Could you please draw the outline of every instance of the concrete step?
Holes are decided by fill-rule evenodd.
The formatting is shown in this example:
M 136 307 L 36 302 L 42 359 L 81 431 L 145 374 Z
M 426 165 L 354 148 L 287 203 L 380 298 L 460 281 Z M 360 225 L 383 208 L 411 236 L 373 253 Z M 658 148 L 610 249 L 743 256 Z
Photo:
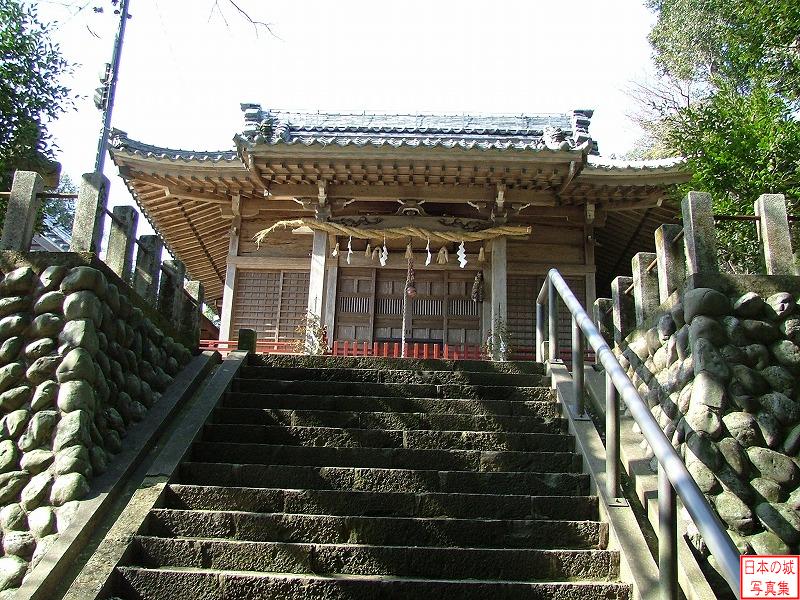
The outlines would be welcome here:
M 304 574 L 255 573 L 201 569 L 146 569 L 134 567 L 119 567 L 115 593 L 121 598 L 141 600 L 217 600 L 278 598 L 289 600 L 318 600 L 322 599 L 351 600 L 418 600 L 422 598 L 435 598 L 439 600 L 569 600 L 629 600 L 631 593 L 629 585 L 606 582 L 520 582 L 481 580 L 436 580 L 390 577 L 339 576 L 333 577 Z
M 459 370 L 428 370 L 401 368 L 380 369 L 370 368 L 300 367 L 281 367 L 247 366 L 242 369 L 240 376 L 245 379 L 264 379 L 298 381 L 324 381 L 378 383 L 452 385 L 463 385 L 536 386 L 549 385 L 551 379 L 541 374 L 517 374 Z
M 270 408 L 300 410 L 322 410 L 367 411 L 414 413 L 419 412 L 434 414 L 458 414 L 520 416 L 537 416 L 549 419 L 561 416 L 561 405 L 556 402 L 551 389 L 542 392 L 540 401 L 481 400 L 471 399 L 452 399 L 380 396 L 284 394 L 263 393 L 269 388 L 265 388 L 256 393 L 230 392 L 223 398 L 223 406 L 234 408 Z
M 248 512 L 377 516 L 517 519 L 598 520 L 597 498 L 593 496 L 571 496 L 419 493 L 346 491 L 338 490 L 309 490 L 207 486 L 171 484 L 166 491 L 164 507 L 189 510 L 215 510 L 222 509 Z
M 460 450 L 519 451 L 539 451 L 568 452 L 574 450 L 574 438 L 566 434 L 520 433 L 459 431 L 352 429 L 321 427 L 290 427 L 238 424 L 217 424 L 206 425 L 203 440 L 210 442 L 263 443 L 293 446 L 336 447 L 437 449 L 444 448 Z
M 347 544 L 315 544 L 194 539 L 170 539 L 140 536 L 134 539 L 135 554 L 131 563 L 148 568 L 171 567 L 236 571 L 275 572 L 305 574 L 346 574 L 368 576 L 394 576 L 419 578 L 478 579 L 521 581 L 581 579 L 591 581 L 609 581 L 619 576 L 618 553 L 606 550 L 563 550 L 499 549 L 404 546 L 370 546 Z
M 514 361 L 500 362 L 476 360 L 457 360 L 367 357 L 298 356 L 272 354 L 274 355 L 250 355 L 248 366 L 265 366 L 281 368 L 326 368 L 399 370 L 436 370 L 538 375 L 542 375 L 546 372 L 543 364 L 530 361 Z
M 379 429 L 500 432 L 535 433 L 560 433 L 566 431 L 566 421 L 560 418 L 560 406 L 543 403 L 532 408 L 543 413 L 537 416 L 478 416 L 467 414 L 437 414 L 402 412 L 301 410 L 261 408 L 234 408 L 224 407 L 214 410 L 214 423 L 238 424 L 242 423 L 279 426 L 331 427 L 350 429 Z
M 191 462 L 186 461 L 180 467 L 180 483 L 199 485 L 247 487 L 263 487 L 297 489 L 377 491 L 382 492 L 502 494 L 572 496 L 588 495 L 588 475 L 581 473 L 487 472 L 391 469 L 373 468 L 305 466 L 238 464 Z
M 493 385 L 444 385 L 424 384 L 351 382 L 331 381 L 314 381 L 267 379 L 259 378 L 255 379 L 237 378 L 232 385 L 232 391 L 237 392 L 262 393 L 267 390 L 272 394 L 287 394 L 328 395 L 415 397 L 465 399 L 536 401 L 552 399 L 552 390 L 548 387 L 537 386 Z
M 412 539 L 415 546 L 435 546 L 483 548 L 572 549 L 605 549 L 608 541 L 608 527 L 606 523 L 591 521 L 453 519 L 445 518 L 409 518 L 238 512 L 234 511 L 191 511 L 172 509 L 153 509 L 146 519 L 143 533 L 148 536 L 282 542 L 291 543 L 351 544 L 406 546 Z
M 211 462 L 241 464 L 327 466 L 367 468 L 418 469 L 449 471 L 503 472 L 512 471 L 551 473 L 574 473 L 582 471 L 582 459 L 577 453 L 422 449 L 390 448 L 316 447 L 242 443 L 196 442 L 192 449 L 192 459 L 198 462 Z

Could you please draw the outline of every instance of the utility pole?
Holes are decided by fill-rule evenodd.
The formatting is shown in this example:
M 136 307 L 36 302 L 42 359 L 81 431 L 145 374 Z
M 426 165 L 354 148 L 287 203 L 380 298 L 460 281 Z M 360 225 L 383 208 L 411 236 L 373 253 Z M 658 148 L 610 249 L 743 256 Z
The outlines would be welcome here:
M 103 125 L 98 145 L 95 167 L 95 172 L 102 174 L 104 166 L 109 133 L 111 126 L 111 120 L 119 71 L 121 54 L 128 15 L 129 0 L 121 0 L 119 9 L 120 15 L 119 25 L 115 41 L 110 69 L 105 85 L 107 93 L 103 107 Z

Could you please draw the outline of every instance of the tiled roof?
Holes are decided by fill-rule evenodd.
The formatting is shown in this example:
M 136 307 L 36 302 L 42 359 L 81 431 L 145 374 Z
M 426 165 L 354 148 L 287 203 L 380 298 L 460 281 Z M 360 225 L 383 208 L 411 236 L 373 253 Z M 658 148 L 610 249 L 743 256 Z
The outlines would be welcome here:
M 129 138 L 126 132 L 113 128 L 110 134 L 110 145 L 113 155 L 113 150 L 120 150 L 147 158 L 153 158 L 187 161 L 218 162 L 239 161 L 236 150 L 201 151 L 165 148 L 140 142 Z
M 430 115 L 308 113 L 263 109 L 257 104 L 242 104 L 245 122 L 241 137 L 245 141 L 252 144 L 322 145 L 411 147 L 516 150 L 583 150 L 587 144 L 592 151 L 596 150 L 587 132 L 593 110 L 578 110 L 570 114 L 521 115 L 516 116 Z
M 648 160 L 634 160 L 634 161 L 615 159 L 610 159 L 598 156 L 588 156 L 585 169 L 600 171 L 612 171 L 633 170 L 637 171 L 650 170 L 664 170 L 672 168 L 683 168 L 686 164 L 686 159 L 682 157 Z

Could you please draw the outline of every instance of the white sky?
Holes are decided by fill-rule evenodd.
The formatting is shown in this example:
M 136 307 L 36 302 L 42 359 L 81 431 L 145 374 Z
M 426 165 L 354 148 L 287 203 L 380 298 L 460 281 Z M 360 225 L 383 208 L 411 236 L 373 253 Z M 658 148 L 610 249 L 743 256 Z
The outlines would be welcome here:
M 229 25 L 213 8 L 215 0 L 132 0 L 112 124 L 137 140 L 164 146 L 205 150 L 233 148 L 232 137 L 241 127 L 240 102 L 259 102 L 265 107 L 314 111 L 484 113 L 516 114 L 570 111 L 575 108 L 595 108 L 590 131 L 604 155 L 626 152 L 640 133 L 626 116 L 632 108 L 623 88 L 647 71 L 650 53 L 646 38 L 654 17 L 636 0 L 421 1 L 387 2 L 349 0 L 269 3 L 255 0 L 238 0 L 253 17 L 271 23 L 277 39 L 262 30 L 257 35 L 225 0 L 217 0 Z M 81 173 L 92 171 L 102 114 L 93 107 L 92 95 L 104 63 L 110 60 L 117 19 L 109 0 L 39 0 L 40 17 L 61 22 L 55 35 L 66 58 L 79 64 L 68 83 L 81 96 L 76 108 L 50 127 L 61 152 L 62 169 L 77 182 Z M 105 173 L 112 181 L 111 204 L 133 203 L 109 158 Z M 104 14 L 95 14 L 94 6 L 103 6 Z

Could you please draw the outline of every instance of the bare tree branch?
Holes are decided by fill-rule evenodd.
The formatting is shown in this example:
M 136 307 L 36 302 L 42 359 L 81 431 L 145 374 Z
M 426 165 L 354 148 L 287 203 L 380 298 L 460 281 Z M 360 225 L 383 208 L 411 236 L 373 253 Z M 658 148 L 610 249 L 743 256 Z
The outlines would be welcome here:
M 241 17 L 251 24 L 254 30 L 256 37 L 258 37 L 260 28 L 264 29 L 271 35 L 277 39 L 280 39 L 272 28 L 272 24 L 259 20 L 255 19 L 234 0 L 224 0 L 237 11 Z M 219 4 L 219 0 L 214 0 L 210 13 L 209 18 L 210 19 L 216 9 L 217 11 L 227 27 L 229 28 L 229 23 L 222 10 Z

